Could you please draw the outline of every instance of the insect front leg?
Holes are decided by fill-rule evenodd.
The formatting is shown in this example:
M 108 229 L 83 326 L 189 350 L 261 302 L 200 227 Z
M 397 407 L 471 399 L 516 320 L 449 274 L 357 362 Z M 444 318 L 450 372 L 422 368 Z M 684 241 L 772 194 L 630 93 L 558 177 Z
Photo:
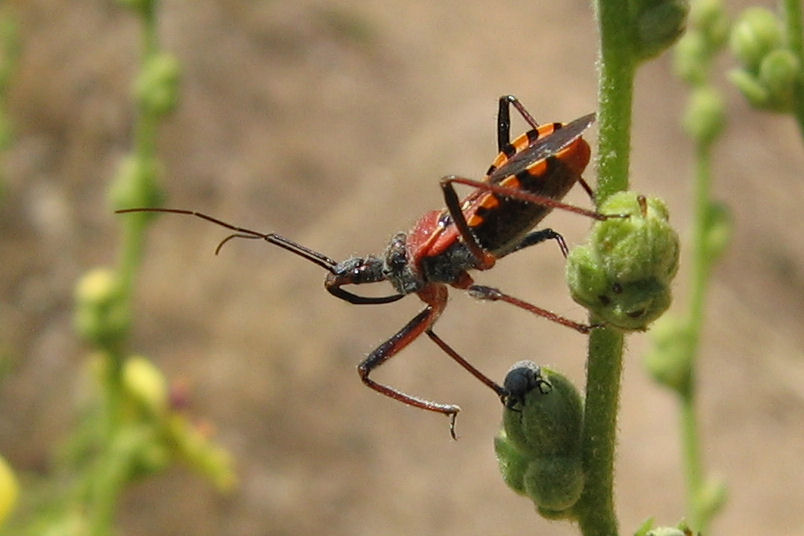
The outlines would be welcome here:
M 446 304 L 446 289 L 442 290 L 434 302 L 430 304 L 410 321 L 399 331 L 369 354 L 367 358 L 358 365 L 358 372 L 363 383 L 370 388 L 384 395 L 414 407 L 443 414 L 450 417 L 450 433 L 454 440 L 455 436 L 454 426 L 457 414 L 460 410 L 460 406 L 435 402 L 413 396 L 391 387 L 380 383 L 370 378 L 371 372 L 397 354 L 424 332 L 429 330 L 437 319 Z

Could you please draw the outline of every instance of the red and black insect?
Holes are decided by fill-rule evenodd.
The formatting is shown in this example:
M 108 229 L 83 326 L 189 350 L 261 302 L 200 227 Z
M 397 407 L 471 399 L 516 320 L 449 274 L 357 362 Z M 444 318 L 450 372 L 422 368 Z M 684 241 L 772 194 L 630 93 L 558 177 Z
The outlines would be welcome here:
M 366 385 L 380 393 L 412 406 L 450 416 L 453 438 L 455 417 L 460 409 L 457 405 L 439 403 L 412 396 L 370 378 L 370 373 L 424 333 L 447 354 L 496 393 L 505 402 L 509 393 L 470 364 L 433 332 L 432 327 L 447 305 L 448 286 L 465 290 L 478 299 L 506 302 L 584 333 L 592 327 L 559 316 L 490 287 L 475 284 L 468 271 L 491 269 L 499 258 L 547 240 L 555 240 L 566 256 L 567 248 L 561 235 L 549 228 L 532 230 L 553 208 L 560 208 L 598 219 L 606 218 L 596 212 L 565 204 L 560 201 L 577 181 L 591 194 L 591 190 L 580 176 L 590 160 L 590 148 L 581 136 L 596 118 L 592 113 L 566 124 L 554 123 L 539 126 L 515 96 L 504 96 L 499 99 L 497 128 L 499 153 L 482 181 L 447 175 L 439 181 L 447 208 L 428 212 L 420 218 L 410 231 L 396 234 L 382 254 L 355 257 L 339 262 L 275 233 L 263 233 L 236 226 L 199 212 L 179 209 L 133 208 L 116 212 L 166 212 L 196 216 L 234 231 L 217 246 L 216 254 L 228 240 L 235 238 L 261 239 L 287 250 L 326 269 L 325 288 L 333 295 L 352 304 L 386 304 L 414 293 L 426 304 L 425 308 L 395 334 L 369 354 L 358 366 L 359 375 Z M 355 294 L 343 286 L 389 281 L 396 293 L 377 297 Z M 514 140 L 510 140 L 510 105 L 514 107 L 532 128 Z M 455 189 L 454 184 L 466 185 L 476 189 L 461 201 Z

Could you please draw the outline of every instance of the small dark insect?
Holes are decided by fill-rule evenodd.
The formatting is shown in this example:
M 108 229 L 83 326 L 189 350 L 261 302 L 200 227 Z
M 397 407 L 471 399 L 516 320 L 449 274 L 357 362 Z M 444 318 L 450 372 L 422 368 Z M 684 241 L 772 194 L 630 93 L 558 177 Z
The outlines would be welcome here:
M 260 239 L 285 249 L 326 269 L 325 289 L 333 295 L 352 304 L 383 304 L 393 302 L 415 293 L 427 306 L 395 334 L 376 348 L 357 367 L 363 383 L 380 393 L 412 406 L 450 416 L 450 430 L 453 438 L 455 417 L 460 409 L 457 405 L 438 403 L 407 394 L 370 378 L 370 373 L 424 333 L 440 348 L 505 401 L 514 399 L 506 388 L 500 386 L 480 372 L 433 332 L 432 327 L 447 305 L 448 286 L 468 291 L 476 299 L 506 302 L 583 333 L 588 333 L 594 326 L 578 323 L 506 294 L 498 289 L 474 284 L 470 270 L 489 270 L 501 257 L 547 240 L 555 240 L 565 256 L 568 248 L 561 235 L 549 228 L 531 230 L 555 207 L 600 220 L 607 218 L 596 212 L 565 204 L 560 201 L 577 181 L 592 197 L 592 191 L 581 176 L 590 159 L 590 148 L 581 135 L 595 121 L 592 113 L 566 124 L 554 123 L 539 126 L 515 96 L 504 96 L 499 99 L 497 130 L 499 152 L 482 181 L 447 175 L 439 181 L 447 208 L 428 212 L 420 218 L 410 231 L 396 234 L 382 254 L 351 258 L 339 262 L 275 233 L 264 233 L 236 226 L 202 213 L 184 209 L 130 208 L 116 212 L 163 212 L 192 215 L 229 229 L 234 232 L 222 240 L 215 251 L 234 238 Z M 377 297 L 354 294 L 343 286 L 389 281 L 396 293 Z M 514 107 L 532 128 L 510 141 L 510 105 Z M 454 184 L 472 186 L 475 190 L 460 201 Z
M 507 374 L 504 380 L 503 387 L 506 392 L 502 399 L 505 407 L 514 411 L 520 411 L 525 402 L 525 396 L 534 389 L 538 388 L 541 394 L 548 394 L 552 388 L 551 384 L 542 375 L 540 367 L 531 361 L 521 361 L 514 364 Z

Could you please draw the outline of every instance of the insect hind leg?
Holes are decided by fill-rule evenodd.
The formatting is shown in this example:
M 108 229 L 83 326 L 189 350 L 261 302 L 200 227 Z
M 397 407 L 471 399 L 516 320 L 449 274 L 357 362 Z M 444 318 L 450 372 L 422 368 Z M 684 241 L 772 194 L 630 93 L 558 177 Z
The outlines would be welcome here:
M 539 125 L 527 110 L 518 98 L 512 95 L 504 95 L 499 98 L 499 104 L 497 126 L 497 130 L 498 152 L 502 152 L 504 147 L 510 143 L 510 106 L 513 106 L 522 116 L 532 129 L 537 129 Z

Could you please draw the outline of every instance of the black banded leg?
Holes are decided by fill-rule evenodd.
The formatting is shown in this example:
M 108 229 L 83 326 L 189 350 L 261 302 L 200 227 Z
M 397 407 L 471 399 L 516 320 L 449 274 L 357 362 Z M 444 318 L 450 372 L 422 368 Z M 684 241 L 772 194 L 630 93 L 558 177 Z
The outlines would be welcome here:
M 504 147 L 510 143 L 510 106 L 513 105 L 522 116 L 532 129 L 537 129 L 539 125 L 516 97 L 512 95 L 507 95 L 500 97 L 499 102 L 497 127 L 498 141 L 498 152 L 502 152 Z
M 511 251 L 511 253 L 542 242 L 548 240 L 556 240 L 563 255 L 566 258 L 568 254 L 568 247 L 562 235 L 555 231 L 549 228 L 546 228 L 528 233 Z
M 587 334 L 593 329 L 600 326 L 596 324 L 592 325 L 579 323 L 551 312 L 547 310 L 506 294 L 495 288 L 479 285 L 472 285 L 467 290 L 470 295 L 476 299 L 492 301 L 502 301 L 510 304 L 557 323 L 575 330 L 583 334 Z
M 428 330 L 436 320 L 442 307 L 429 305 L 398 332 L 378 347 L 362 362 L 358 366 L 358 372 L 364 384 L 374 390 L 384 395 L 411 406 L 446 415 L 450 417 L 450 435 L 455 440 L 455 420 L 460 407 L 456 405 L 439 403 L 413 396 L 386 385 L 378 383 L 369 377 L 370 373 L 398 353 L 414 340 L 423 332 Z
M 498 152 L 503 152 L 504 148 L 510 143 L 510 106 L 513 105 L 532 129 L 537 129 L 540 125 L 525 108 L 519 99 L 511 94 L 500 97 L 499 102 L 497 128 L 497 140 Z M 596 198 L 594 192 L 588 183 L 580 176 L 578 181 L 589 197 L 594 205 Z

